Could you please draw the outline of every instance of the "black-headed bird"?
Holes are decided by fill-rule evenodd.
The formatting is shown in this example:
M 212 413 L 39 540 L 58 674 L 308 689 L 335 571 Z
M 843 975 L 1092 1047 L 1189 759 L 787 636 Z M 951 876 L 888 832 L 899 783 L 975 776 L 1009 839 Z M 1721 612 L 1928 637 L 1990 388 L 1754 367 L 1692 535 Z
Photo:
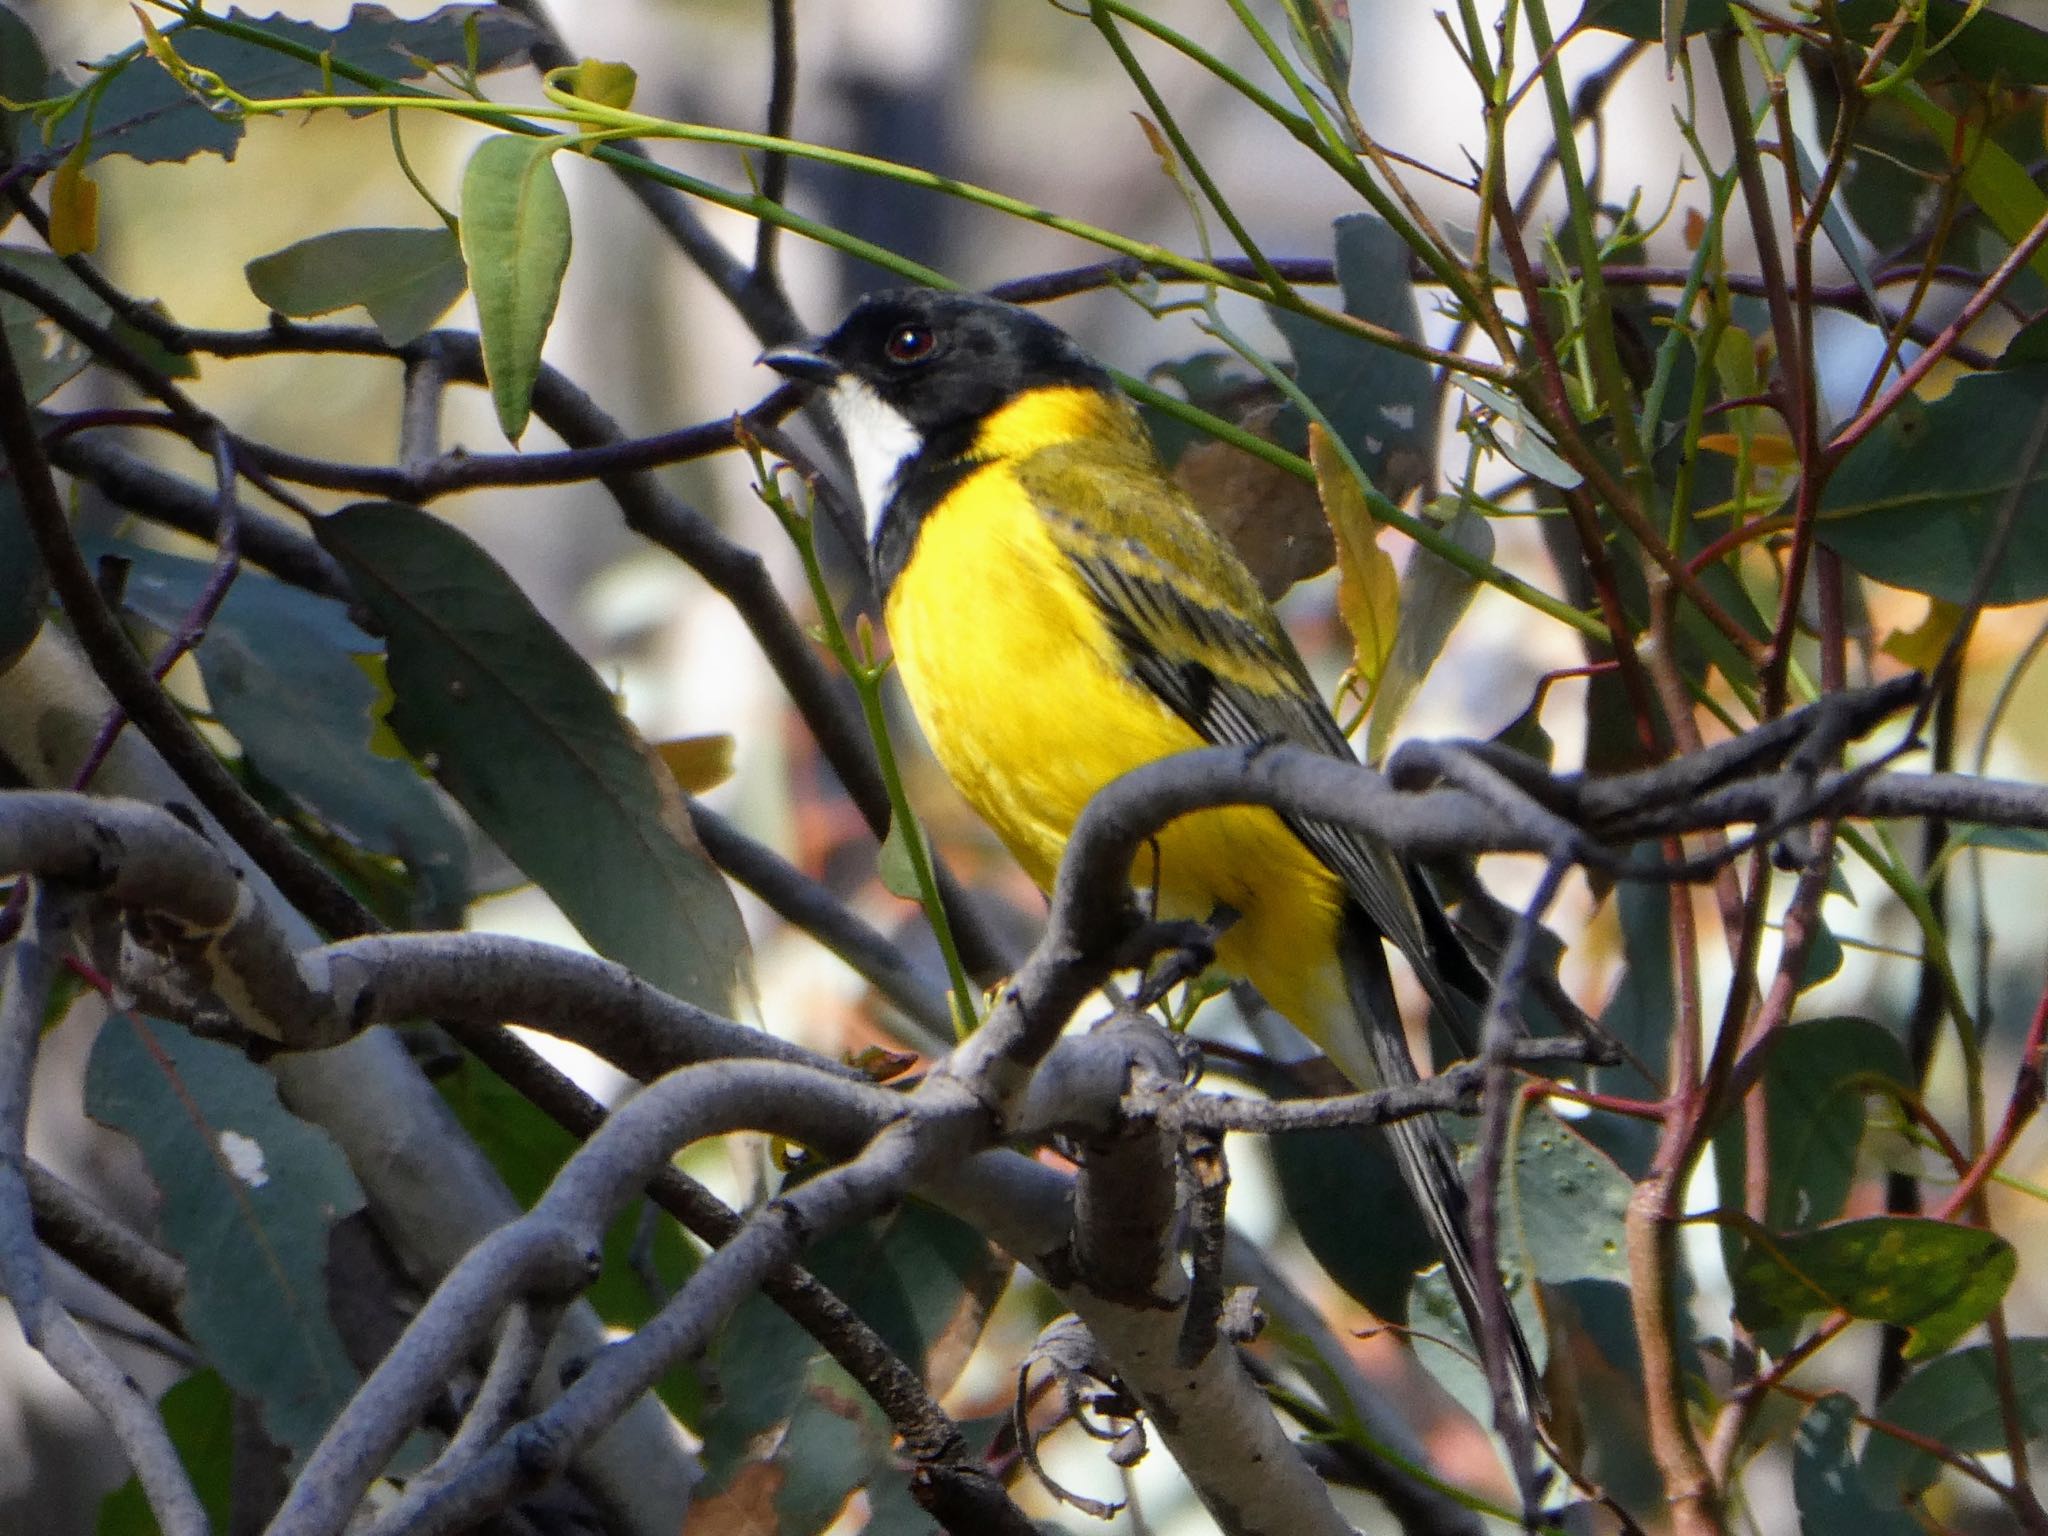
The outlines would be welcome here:
M 1105 370 L 1054 325 L 1023 309 L 979 297 L 903 289 L 868 296 L 815 347 L 773 349 L 762 360 L 786 376 L 819 388 L 844 436 L 867 529 L 895 666 L 917 719 L 942 767 L 1041 888 L 1050 890 L 1069 836 L 1091 796 L 1129 769 L 1202 745 L 1293 743 L 1350 760 L 1353 752 L 1252 575 L 1168 476 L 1134 407 Z M 1368 836 L 1241 805 L 1194 813 L 1167 824 L 1134 871 L 1162 918 L 1234 916 L 1214 940 L 1217 966 L 1248 981 L 1363 1090 L 1417 1081 L 1383 946 L 1393 942 L 1452 1021 L 1462 1005 L 1441 964 L 1454 935 L 1403 862 Z M 1468 1200 L 1448 1135 L 1427 1115 L 1388 1126 L 1397 1162 L 1433 1233 L 1476 1339 L 1480 1290 L 1466 1226 Z M 1524 1411 L 1541 1401 L 1537 1367 L 1510 1311 L 1511 1374 Z

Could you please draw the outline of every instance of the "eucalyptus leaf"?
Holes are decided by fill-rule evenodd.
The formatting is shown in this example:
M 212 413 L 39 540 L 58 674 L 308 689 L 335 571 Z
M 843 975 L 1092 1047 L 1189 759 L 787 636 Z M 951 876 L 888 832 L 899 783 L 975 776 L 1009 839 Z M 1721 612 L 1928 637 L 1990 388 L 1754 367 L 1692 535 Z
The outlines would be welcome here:
M 359 1380 L 328 1313 L 327 1246 L 332 1224 L 362 1207 L 363 1195 L 340 1151 L 325 1132 L 285 1112 L 270 1075 L 227 1046 L 195 1038 L 182 1028 L 119 1013 L 102 1028 L 88 1064 L 84 1100 L 89 1115 L 135 1140 L 162 1195 L 161 1220 L 165 1243 L 186 1262 L 187 1286 L 179 1314 L 193 1343 L 236 1392 L 259 1402 L 266 1433 L 278 1444 L 300 1454 L 308 1451 L 356 1389 Z
M 521 135 L 501 134 L 485 139 L 472 154 L 462 182 L 461 248 L 477 310 L 486 374 L 501 427 L 515 443 L 525 431 L 544 343 L 553 318 L 570 255 L 571 239 L 569 205 L 551 160 L 557 144 Z
M 304 240 L 246 264 L 245 275 L 254 294 L 275 312 L 297 317 L 317 316 L 358 305 L 368 310 L 384 342 L 401 347 L 431 328 L 467 288 L 467 271 L 456 235 L 444 227 L 430 228 L 368 228 L 337 231 Z
M 1849 1531 L 1861 1536 L 1922 1536 L 1922 1526 L 1895 1503 L 1888 1506 L 1872 1498 L 1851 1453 L 1850 1438 L 1859 1412 L 1854 1398 L 1835 1391 L 1822 1397 L 1804 1417 L 1794 1437 L 1793 1486 L 1802 1536 L 1836 1536 Z
M 503 8 L 453 4 L 419 18 L 401 18 L 381 5 L 358 3 L 339 27 L 330 29 L 282 15 L 261 16 L 234 8 L 208 18 L 220 25 L 171 21 L 159 29 L 183 63 L 216 74 L 241 93 L 259 99 L 315 94 L 364 95 L 374 90 L 332 70 L 334 63 L 369 71 L 393 83 L 419 79 L 437 66 L 467 67 L 473 38 L 479 74 L 525 61 L 536 34 L 530 23 Z M 88 161 L 118 153 L 146 162 L 183 161 L 203 152 L 233 159 L 247 126 L 242 113 L 223 113 L 184 88 L 137 43 L 92 66 L 103 83 L 53 119 L 47 150 L 61 156 L 85 139 Z M 225 29 L 253 29 L 276 41 L 270 44 Z
M 342 603 L 246 570 L 238 576 L 197 646 L 196 655 L 212 709 L 262 777 L 362 849 L 403 861 L 419 881 L 423 917 L 438 922 L 454 922 L 471 897 L 468 839 L 442 799 L 408 762 L 381 755 L 374 747 L 378 690 L 358 660 L 381 646 L 349 620 Z M 129 565 L 122 598 L 126 609 L 168 633 L 186 623 L 212 574 L 207 564 L 124 543 L 93 541 L 89 556 L 116 555 Z
M 1436 439 L 1431 418 L 1434 392 L 1430 367 L 1419 359 L 1289 310 L 1269 308 L 1270 316 L 1292 351 L 1298 384 L 1356 458 L 1372 485 L 1396 501 L 1433 478 Z M 1335 222 L 1336 267 L 1344 313 L 1419 343 L 1422 339 L 1420 316 L 1409 272 L 1411 253 L 1397 234 L 1374 214 L 1348 214 Z
M 1753 1330 L 1778 1329 L 1820 1312 L 1838 1311 L 1908 1329 L 1911 1335 L 1904 1352 L 1910 1360 L 1944 1351 L 1987 1316 L 2008 1290 L 2018 1262 L 2012 1246 L 1996 1233 L 1943 1221 L 1906 1217 L 1876 1217 L 1837 1223 L 1808 1232 L 1744 1236 L 1731 1269 L 1738 1320 Z
M 698 844 L 674 780 L 628 724 L 591 668 L 545 620 L 502 569 L 465 535 L 415 507 L 366 502 L 321 518 L 315 528 L 321 544 L 341 565 L 387 639 L 392 728 L 515 863 L 540 885 L 595 949 L 676 996 L 725 1015 L 752 1009 L 751 957 L 734 897 Z
M 1931 403 L 1908 399 L 1881 421 L 1847 455 L 1822 494 L 1818 537 L 1854 569 L 1884 584 L 1928 594 L 1959 605 L 1967 600 L 2008 508 L 2015 519 L 2011 536 L 1989 574 L 1984 601 L 1993 608 L 2048 597 L 2048 452 L 2028 457 L 2037 435 L 2048 430 L 2048 367 L 2024 367 L 1960 377 L 1946 397 Z
M 1997 1355 L 1990 1345 L 1979 1345 L 1937 1358 L 1914 1373 L 1878 1405 L 1876 1416 L 1883 1423 L 1966 1455 L 2001 1451 L 2007 1446 Z M 1864 1483 L 1875 1502 L 1895 1504 L 1927 1490 L 1942 1473 L 1941 1462 L 1907 1442 L 1888 1434 L 1870 1434 L 1859 1463 Z M 2048 1434 L 2048 1337 L 2011 1338 L 2008 1345 L 2013 1400 L 2023 1429 L 2032 1438 Z

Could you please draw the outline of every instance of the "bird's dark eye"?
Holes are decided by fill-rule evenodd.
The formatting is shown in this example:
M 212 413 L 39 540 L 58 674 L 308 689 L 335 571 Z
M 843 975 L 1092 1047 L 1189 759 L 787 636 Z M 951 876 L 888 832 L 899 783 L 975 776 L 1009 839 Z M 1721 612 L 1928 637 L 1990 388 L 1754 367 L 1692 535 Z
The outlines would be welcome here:
M 906 324 L 893 329 L 884 344 L 883 353 L 889 361 L 896 364 L 910 364 L 919 362 L 930 356 L 936 348 L 937 339 L 933 330 L 925 325 Z

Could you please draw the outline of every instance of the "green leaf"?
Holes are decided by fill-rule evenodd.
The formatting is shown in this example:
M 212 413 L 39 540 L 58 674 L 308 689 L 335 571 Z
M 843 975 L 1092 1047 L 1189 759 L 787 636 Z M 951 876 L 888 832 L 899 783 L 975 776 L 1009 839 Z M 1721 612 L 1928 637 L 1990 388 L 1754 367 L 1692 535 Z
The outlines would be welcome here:
M 373 751 L 377 688 L 355 659 L 380 645 L 348 620 L 343 604 L 246 570 L 239 575 L 195 652 L 212 709 L 263 778 L 359 847 L 378 855 L 402 860 L 420 881 L 423 911 L 440 922 L 453 922 L 471 897 L 467 837 L 443 801 L 409 764 Z M 211 573 L 208 565 L 127 544 L 93 541 L 87 555 L 115 554 L 129 563 L 123 606 L 162 630 L 174 631 L 194 608 Z
M 1462 1308 L 1440 1265 L 1419 1276 L 1413 1290 L 1410 1322 L 1416 1356 L 1460 1406 L 1484 1425 L 1493 1422 L 1491 1392 L 1478 1359 L 1478 1351 Z M 1541 1354 L 1547 1334 L 1531 1288 L 1526 1285 L 1510 1284 L 1509 1299 L 1526 1335 Z
M 515 863 L 549 895 L 595 949 L 678 997 L 729 1015 L 752 995 L 747 940 L 732 893 L 697 845 L 673 779 L 637 738 L 588 664 L 552 629 L 502 569 L 462 533 L 411 506 L 366 502 L 322 518 L 315 525 L 320 542 L 345 568 L 358 594 L 388 638 L 393 729 Z
M 2038 828 L 1998 826 L 1973 823 L 1951 824 L 1949 831 L 1950 847 L 1971 847 L 2028 854 L 2048 854 L 2048 832 Z
M 51 73 L 39 41 L 25 21 L 6 5 L 0 5 L 0 97 L 24 103 L 41 99 L 50 93 Z M 32 119 L 26 113 L 0 108 L 0 160 L 11 162 L 42 151 L 41 136 Z
M 2021 480 L 2027 448 L 2048 409 L 2048 368 L 2034 367 L 1965 376 L 1939 402 L 1904 401 L 1848 454 L 1823 493 L 1818 537 L 1850 566 L 1881 583 L 1964 603 L 2006 508 L 2017 495 L 2013 533 L 1988 583 L 1986 603 L 1995 607 L 2048 597 L 2048 455 Z
M 1353 28 L 1349 0 L 1281 0 L 1297 54 L 1332 92 L 1341 93 L 1348 89 L 1353 52 Z
M 1512 464 L 1537 480 L 1560 489 L 1574 489 L 1583 482 L 1583 474 L 1557 453 L 1553 439 L 1540 423 L 1531 418 L 1520 399 L 1476 379 L 1458 378 L 1453 381 L 1459 389 L 1489 409 L 1497 420 L 1508 424 L 1513 430 L 1502 433 L 1491 424 L 1470 429 L 1483 431 L 1487 442 Z
M 2016 1271 L 2016 1254 L 2003 1238 L 1981 1229 L 1923 1218 L 1877 1217 L 1839 1223 L 1808 1232 L 1762 1237 L 1746 1233 L 1731 1271 L 1738 1319 L 1753 1330 L 1778 1328 L 1819 1312 L 1841 1310 L 1855 1317 L 1904 1327 L 1912 1334 L 1904 1352 L 1910 1360 L 1941 1352 L 1984 1319 L 2003 1297 Z
M 752 1459 L 762 1434 L 788 1422 L 780 1457 L 784 1496 L 799 1525 L 778 1524 L 778 1531 L 819 1529 L 812 1521 L 820 1510 L 836 1511 L 850 1491 L 884 1465 L 842 1439 L 854 1421 L 866 1424 L 875 1411 L 810 1337 L 759 1294 L 743 1304 L 720 1331 L 709 1358 L 715 1397 L 703 1431 L 708 1486 L 719 1488 Z M 1009 1277 L 1010 1266 L 979 1234 L 941 1211 L 912 1200 L 890 1215 L 839 1233 L 819 1245 L 806 1259 L 814 1274 L 879 1333 L 889 1348 L 943 1395 Z M 811 1438 L 831 1431 L 829 1443 Z M 820 1464 L 807 1466 L 816 1448 Z
M 1396 501 L 1431 478 L 1435 461 L 1435 435 L 1432 422 L 1433 386 L 1430 366 L 1415 358 L 1340 331 L 1292 311 L 1269 308 L 1270 316 L 1292 351 L 1299 385 L 1355 457 L 1374 486 Z M 1345 313 L 1416 341 L 1422 340 L 1421 322 L 1409 271 L 1411 255 L 1402 239 L 1375 214 L 1347 214 L 1335 223 L 1336 266 Z
M 170 1388 L 157 1403 L 158 1412 L 215 1530 L 229 1529 L 234 1473 L 233 1395 L 217 1372 L 202 1369 Z M 136 1478 L 132 1477 L 102 1501 L 95 1536 L 159 1536 L 160 1528 Z
M 1383 1133 L 1335 1128 L 1272 1137 L 1269 1145 L 1281 1196 L 1289 1219 L 1311 1254 L 1340 1289 L 1379 1316 L 1398 1323 L 1407 1318 L 1416 1272 L 1438 1259 L 1437 1251 L 1405 1186 Z
M 1402 574 L 1399 625 L 1376 695 L 1367 738 L 1367 760 L 1376 764 L 1384 758 L 1403 713 L 1469 606 L 1478 582 L 1461 568 L 1419 546 L 1412 551 Z M 1453 543 L 1486 560 L 1491 560 L 1495 537 L 1485 518 L 1463 507 L 1443 525 L 1443 534 Z
M 1588 0 L 1580 16 L 1580 26 L 1620 33 L 1645 43 L 1663 40 L 1665 0 Z M 1725 25 L 1729 22 L 1729 0 L 1684 0 L 1679 29 L 1681 35 L 1693 35 Z
M 31 404 L 40 403 L 92 362 L 89 350 L 27 301 L 10 293 L 0 293 L 0 326 L 23 381 L 24 390 Z M 59 258 L 46 251 L 0 248 L 0 263 L 39 284 L 96 323 L 105 323 L 111 314 L 108 306 L 76 277 Z
M 1500 1194 L 1502 1232 L 1517 1236 L 1527 1270 L 1542 1282 L 1560 1284 L 1577 1280 L 1607 1280 L 1629 1283 L 1623 1224 L 1633 1185 L 1612 1160 L 1542 1106 L 1523 1114 Z
M 571 238 L 568 201 L 551 163 L 557 142 L 516 135 L 497 135 L 484 140 L 470 157 L 462 187 L 461 247 L 478 313 L 485 368 L 500 424 L 509 440 L 518 441 L 530 416 L 532 392 L 569 259 Z
M 49 600 L 47 576 L 25 517 L 13 477 L 7 473 L 7 459 L 0 453 L 0 674 L 11 668 L 37 637 L 46 618 Z
M 1978 116 L 1960 119 L 1933 101 L 1916 81 L 1900 87 L 1901 100 L 1919 117 L 1938 144 L 1956 144 L 1964 187 L 2009 246 L 2017 246 L 2048 208 L 2048 202 L 2026 165 L 1987 134 Z M 2027 262 L 2036 277 L 2048 278 L 2048 254 L 2037 248 Z
M 1877 1419 L 1965 1455 L 2002 1451 L 2006 1444 L 1995 1353 L 1990 1345 L 1980 1345 L 1936 1359 L 1912 1375 L 1878 1406 Z M 1879 1503 L 1908 1500 L 1932 1486 L 1942 1471 L 1939 1461 L 1896 1437 L 1874 1431 L 1867 1439 L 1860 1465 L 1866 1488 Z M 2048 1432 L 2048 1338 L 2014 1338 L 2009 1343 L 2013 1394 L 2022 1428 L 2033 1439 Z
M 2048 32 L 1986 5 L 1971 16 L 1968 0 L 1925 0 L 1925 35 L 1930 44 L 1941 40 L 1946 44 L 1915 71 L 1918 79 L 1944 80 L 1958 74 L 1978 83 L 2000 82 L 2007 85 L 2048 83 Z M 1898 13 L 1893 0 L 1846 0 L 1838 13 L 1847 36 L 1867 42 Z
M 923 895 L 917 875 L 909 835 L 923 839 L 922 829 L 913 820 L 906 829 L 902 818 L 893 819 L 878 852 L 877 873 L 884 887 L 890 894 L 909 901 L 920 901 Z
M 218 18 L 232 25 L 257 28 L 285 46 L 279 49 L 199 25 L 166 24 L 161 33 L 187 65 L 212 71 L 247 96 L 269 98 L 311 94 L 360 95 L 373 90 L 321 69 L 322 57 L 396 81 L 418 80 L 438 65 L 466 67 L 470 34 L 475 36 L 479 74 L 525 61 L 535 33 L 528 22 L 498 8 L 451 4 L 427 16 L 403 20 L 381 5 L 357 4 L 341 27 L 330 30 L 283 16 L 258 16 L 233 8 Z M 90 112 L 89 162 L 117 152 L 145 162 L 181 161 L 203 152 L 233 159 L 246 127 L 241 113 L 217 113 L 177 82 L 137 44 L 94 66 L 107 79 L 95 102 L 80 101 L 53 121 L 50 149 L 66 153 L 85 136 Z
M 1765 1225 L 1775 1232 L 1814 1227 L 1839 1215 L 1854 1181 L 1858 1150 L 1866 1125 L 1866 1097 L 1890 1084 L 1907 1089 L 1913 1077 L 1902 1046 L 1890 1033 L 1868 1019 L 1837 1016 L 1800 1023 L 1776 1032 L 1760 1083 L 1766 1099 L 1769 1160 Z
M 179 1313 L 191 1340 L 237 1394 L 259 1401 L 266 1434 L 297 1454 L 309 1449 L 357 1387 L 357 1376 L 329 1317 L 325 1265 L 333 1223 L 360 1208 L 364 1198 L 344 1159 L 327 1134 L 283 1110 L 271 1077 L 230 1047 L 198 1039 L 174 1026 L 118 1013 L 100 1031 L 86 1072 L 85 1107 L 92 1117 L 135 1140 L 162 1195 L 161 1220 L 165 1243 L 187 1264 L 187 1290 Z
M 1873 1500 L 1850 1452 L 1850 1439 L 1858 1411 L 1854 1398 L 1836 1391 L 1821 1398 L 1802 1420 L 1794 1437 L 1793 1485 L 1802 1536 L 1838 1536 L 1849 1531 L 1861 1536 L 1922 1536 L 1922 1526 L 1895 1504 L 1889 1507 Z
M 467 273 L 457 236 L 445 228 L 371 228 L 344 230 L 313 237 L 247 263 L 244 271 L 253 293 L 272 310 L 295 317 L 312 317 L 359 305 L 367 309 L 384 341 L 400 347 L 429 330 L 466 289 Z

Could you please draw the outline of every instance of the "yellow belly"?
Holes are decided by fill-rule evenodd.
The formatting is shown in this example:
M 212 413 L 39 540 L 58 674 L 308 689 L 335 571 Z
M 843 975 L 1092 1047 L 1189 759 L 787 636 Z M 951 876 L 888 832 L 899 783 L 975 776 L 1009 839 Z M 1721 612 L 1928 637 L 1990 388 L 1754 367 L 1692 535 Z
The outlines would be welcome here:
M 1001 467 L 980 469 L 920 531 L 916 553 L 891 590 L 885 615 L 896 664 L 915 714 L 947 774 L 1042 889 L 1050 889 L 1067 839 L 1088 799 L 1118 775 L 1158 758 L 1204 745 L 1196 733 L 1128 674 L 1110 634 L 1022 492 Z M 1155 890 L 1160 916 L 1205 919 L 1222 906 L 1239 914 L 1218 945 L 1218 965 L 1253 982 L 1273 1005 L 1316 1039 L 1349 1010 L 1334 947 L 1342 886 L 1275 815 L 1259 808 L 1228 808 L 1186 816 L 1168 825 L 1133 865 L 1133 884 Z

